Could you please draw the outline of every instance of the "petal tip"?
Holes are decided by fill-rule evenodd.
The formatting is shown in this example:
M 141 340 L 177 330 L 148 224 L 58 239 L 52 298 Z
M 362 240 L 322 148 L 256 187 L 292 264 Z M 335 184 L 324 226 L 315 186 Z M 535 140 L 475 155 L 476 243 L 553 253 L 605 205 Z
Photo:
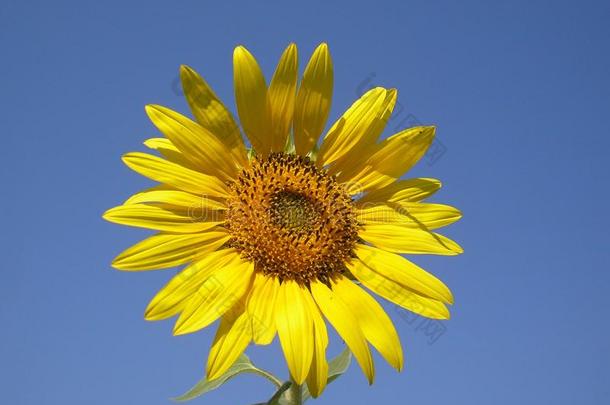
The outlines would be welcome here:
M 456 255 L 463 254 L 464 252 L 463 248 L 460 246 L 456 244 L 455 246 L 451 248 L 451 251 Z
M 188 332 L 182 323 L 179 323 L 177 322 L 174 327 L 172 331 L 172 333 L 174 336 L 178 336 L 183 335 L 188 333 Z
M 233 55 L 235 56 L 233 57 L 240 57 L 245 55 L 249 55 L 251 53 L 242 45 L 237 45 L 234 49 Z
M 122 264 L 122 260 L 120 257 L 116 257 L 111 263 L 111 267 L 117 270 L 125 270 L 125 269 Z
M 144 312 L 144 319 L 147 321 L 151 321 L 156 320 L 155 316 L 154 315 L 154 306 L 151 301 L 151 303 L 149 303 Z
M 111 214 L 114 208 L 112 208 L 107 210 L 102 214 L 102 218 L 107 221 L 112 222 L 109 218 L 111 217 Z
M 220 377 L 228 368 L 228 366 L 223 367 L 221 362 L 216 361 L 219 357 L 209 355 L 207 360 L 205 374 L 207 381 L 212 381 Z
M 169 109 L 167 109 L 167 108 L 157 104 L 149 104 L 145 105 L 145 111 L 152 120 L 152 116 L 156 114 L 162 114 Z

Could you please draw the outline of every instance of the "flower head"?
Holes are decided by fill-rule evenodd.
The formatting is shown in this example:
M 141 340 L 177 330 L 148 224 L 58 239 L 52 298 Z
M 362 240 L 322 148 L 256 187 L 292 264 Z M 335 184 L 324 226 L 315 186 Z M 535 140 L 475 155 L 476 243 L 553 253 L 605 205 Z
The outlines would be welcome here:
M 435 127 L 409 128 L 379 142 L 380 136 L 396 102 L 397 90 L 377 87 L 365 93 L 331 127 L 317 146 L 330 110 L 333 80 L 332 62 L 325 43 L 316 48 L 298 84 L 297 47 L 292 44 L 283 52 L 269 87 L 254 57 L 242 46 L 234 50 L 235 99 L 242 128 L 252 147 L 247 149 L 235 119 L 203 79 L 189 67 L 181 67 L 181 79 L 194 120 L 161 106 L 148 105 L 145 112 L 165 137 L 146 140 L 144 144 L 162 156 L 131 152 L 122 158 L 131 169 L 161 184 L 138 193 L 103 215 L 108 221 L 160 231 L 118 255 L 112 266 L 124 270 L 153 270 L 187 264 L 151 301 L 144 316 L 150 321 L 178 316 L 174 334 L 192 333 L 221 319 L 206 365 L 209 380 L 223 374 L 250 343 L 267 345 L 278 335 L 292 378 L 299 384 L 306 382 L 312 395 L 320 395 L 328 379 L 326 318 L 346 343 L 371 383 L 375 376 L 369 343 L 396 369 L 404 367 L 400 340 L 389 317 L 365 288 L 396 304 L 428 318 L 448 319 L 447 305 L 454 302 L 450 291 L 442 282 L 399 254 L 456 255 L 463 250 L 453 241 L 432 231 L 459 220 L 461 213 L 451 206 L 421 202 L 440 188 L 439 180 L 422 178 L 399 180 L 423 155 L 433 140 Z

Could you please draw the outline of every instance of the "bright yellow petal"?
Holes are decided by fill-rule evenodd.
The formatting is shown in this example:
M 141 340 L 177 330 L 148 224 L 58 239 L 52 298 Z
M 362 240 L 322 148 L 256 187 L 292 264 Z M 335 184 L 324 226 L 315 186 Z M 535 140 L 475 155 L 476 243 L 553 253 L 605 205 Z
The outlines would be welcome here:
M 446 307 L 442 302 L 416 294 L 413 290 L 402 285 L 384 276 L 378 272 L 373 271 L 365 263 L 358 259 L 353 259 L 350 263 L 346 263 L 348 270 L 365 286 L 378 295 L 400 306 L 425 317 L 437 319 L 449 319 L 449 312 Z
M 333 68 L 328 46 L 324 43 L 317 47 L 307 65 L 299 89 L 295 107 L 293 128 L 296 153 L 304 156 L 313 149 L 326 124 L 331 105 L 333 86 Z
M 284 280 L 280 286 L 277 298 L 275 316 L 278 334 L 291 376 L 297 384 L 302 384 L 305 380 L 309 371 L 313 356 L 314 342 L 314 330 L 311 312 L 311 295 L 307 289 L 290 280 Z
M 358 203 L 356 206 L 356 213 L 358 221 L 365 225 L 370 224 L 392 224 L 415 228 L 420 228 L 423 226 L 428 229 L 435 229 L 446 226 L 455 222 L 463 216 L 458 209 L 447 205 L 428 203 L 415 203 L 403 202 L 401 203 Z
M 398 253 L 421 254 L 456 255 L 464 252 L 457 243 L 446 237 L 436 233 L 431 232 L 425 229 L 419 229 L 399 224 L 366 224 L 359 232 L 360 237 L 366 241 L 382 249 L 392 252 Z
M 150 138 L 144 141 L 144 145 L 151 149 L 159 151 L 161 150 L 163 151 L 167 150 L 181 154 L 182 154 L 178 149 L 169 139 L 160 137 Z
M 279 280 L 275 277 L 270 277 L 258 272 L 255 275 L 251 293 L 248 298 L 247 305 L 247 311 L 251 321 L 252 327 L 253 341 L 257 344 L 266 345 L 271 343 L 276 333 L 275 312 L 277 294 L 280 288 Z
M 374 366 L 370 351 L 365 337 L 358 323 L 357 316 L 347 304 L 333 291 L 324 284 L 318 281 L 311 283 L 310 288 L 316 303 L 322 312 L 346 343 L 354 355 L 370 384 L 372 384 L 374 377 Z
M 145 319 L 150 321 L 165 319 L 173 316 L 177 314 L 181 311 L 192 296 L 207 279 L 212 274 L 219 268 L 230 261 L 239 258 L 239 253 L 234 249 L 222 249 L 207 254 L 187 267 L 171 279 L 155 296 L 150 302 L 145 312 Z
M 335 175 L 341 171 L 341 176 L 345 176 L 345 173 L 351 173 L 359 168 L 361 162 L 367 157 L 373 154 L 377 147 L 376 143 L 390 117 L 396 102 L 397 96 L 397 89 L 388 89 L 385 94 L 385 98 L 382 103 L 378 106 L 375 116 L 371 122 L 370 126 L 363 132 L 362 136 L 350 151 L 328 168 L 328 174 Z
M 183 264 L 192 260 L 199 255 L 216 250 L 231 238 L 225 231 L 219 230 L 193 234 L 180 234 L 160 233 L 147 238 L 124 251 L 114 259 L 112 266 L 121 270 L 149 270 L 167 268 Z
M 231 113 L 220 100 L 209 86 L 200 75 L 188 66 L 182 65 L 180 69 L 180 75 L 184 92 L 191 110 L 198 123 L 203 127 L 216 136 L 230 149 L 234 159 L 239 165 L 244 166 L 247 162 L 247 158 L 245 148 L 240 131 Z
M 252 54 L 242 46 L 237 46 L 234 51 L 233 61 L 234 65 L 234 76 L 235 96 L 238 112 L 243 129 L 257 153 L 264 155 L 271 151 L 271 139 L 269 136 L 269 130 L 267 110 L 267 88 L 264 76 L 258 64 Z
M 184 155 L 169 139 L 165 138 L 150 138 L 144 141 L 145 146 L 158 152 L 167 160 L 171 162 L 190 169 L 192 170 L 199 171 L 200 169 L 197 165 L 188 160 Z
M 382 188 L 368 192 L 359 201 L 359 203 L 372 202 L 418 202 L 427 198 L 441 188 L 441 183 L 439 180 L 427 178 L 413 178 L 415 179 L 402 180 L 392 183 Z
M 363 139 L 367 137 L 368 133 L 374 125 L 378 116 L 380 115 L 384 108 L 384 102 L 386 98 L 387 90 L 377 87 L 367 92 L 349 108 L 337 122 L 333 125 L 324 138 L 319 150 L 317 158 L 320 166 L 328 165 L 341 158 L 349 152 Z
M 306 381 L 310 394 L 315 398 L 321 394 L 326 386 L 328 377 L 328 363 L 326 357 L 326 349 L 328 345 L 328 337 L 325 322 L 319 309 L 313 300 L 311 300 L 311 312 L 314 325 L 314 352 L 309 372 Z
M 236 304 L 248 291 L 251 285 L 254 266 L 253 262 L 236 259 L 226 264 L 220 269 L 211 274 L 189 301 L 177 321 L 174 328 L 174 335 L 180 335 L 194 332 L 208 326 Z
M 298 71 L 298 65 L 297 48 L 295 44 L 290 44 L 283 53 L 270 84 L 268 91 L 269 113 L 269 135 L 271 138 L 271 148 L 273 152 L 279 152 L 284 150 L 292 123 L 295 101 Z
M 358 222 L 364 225 L 375 224 L 396 224 L 418 228 L 417 223 L 407 216 L 407 212 L 399 206 L 395 204 L 390 205 L 383 203 L 364 203 L 355 205 L 355 212 Z
M 211 348 L 208 357 L 206 369 L 206 376 L 209 382 L 221 376 L 224 372 L 228 370 L 247 347 L 251 340 L 251 329 L 248 314 L 245 312 L 243 299 L 224 314 L 219 325 Z
M 184 191 L 199 195 L 206 195 L 218 197 L 227 197 L 227 187 L 221 180 L 214 176 L 210 176 L 184 167 L 155 156 L 138 152 L 132 152 L 123 156 L 123 160 L 128 167 L 144 176 L 161 183 L 165 183 Z
M 161 132 L 167 136 L 175 147 L 183 153 L 184 157 L 200 168 L 202 172 L 228 180 L 234 179 L 238 172 L 238 167 L 229 149 L 213 134 L 205 128 L 186 117 L 170 109 L 157 105 L 146 105 L 146 111 L 150 119 Z
M 224 222 L 224 216 L 217 211 L 215 213 L 181 207 L 159 206 L 144 204 L 129 204 L 115 207 L 107 211 L 103 214 L 103 218 L 114 223 L 162 231 L 166 231 L 178 233 L 191 233 L 204 231 L 212 228 Z
M 409 217 L 414 218 L 417 223 L 424 226 L 429 229 L 435 229 L 449 225 L 463 217 L 461 211 L 454 207 L 445 204 L 423 203 L 404 203 L 397 203 L 401 208 Z
M 146 195 L 146 194 L 151 192 L 166 191 L 177 191 L 177 189 L 173 187 L 166 184 L 157 184 L 157 185 L 140 191 L 134 194 L 127 199 L 123 204 L 126 205 L 134 203 L 151 202 L 155 201 L 146 201 L 140 200 L 140 196 Z
M 449 304 L 453 304 L 453 297 L 451 291 L 444 283 L 434 276 L 405 258 L 399 255 L 392 253 L 370 246 L 358 244 L 355 250 L 356 256 L 370 268 L 368 269 L 359 269 L 365 271 L 358 275 L 363 278 L 369 273 L 373 278 L 373 272 L 382 277 L 411 290 L 418 294 Z
M 356 175 L 339 176 L 338 181 L 348 183 L 351 193 L 358 193 L 369 190 L 381 188 L 392 183 L 410 169 L 423 156 L 434 139 L 435 127 L 415 127 L 403 131 L 388 138 L 381 143 L 374 154 L 362 163 L 362 168 Z
M 337 282 L 332 284 L 332 289 L 347 305 L 356 314 L 359 325 L 367 340 L 377 349 L 387 362 L 399 371 L 401 371 L 403 366 L 403 354 L 401 344 L 397 333 L 392 322 L 382 307 L 367 293 L 351 281 L 346 278 L 341 278 Z
M 387 90 L 385 98 L 378 111 L 379 113 L 376 117 L 374 122 L 367 132 L 366 136 L 362 139 L 361 143 L 357 145 L 359 151 L 367 148 L 375 143 L 383 132 L 396 104 L 398 94 L 397 93 L 397 89 L 392 88 Z
M 204 195 L 201 196 L 178 190 L 165 189 L 154 189 L 141 192 L 134 195 L 123 204 L 160 203 L 189 208 L 194 211 L 203 210 L 226 210 L 226 205 L 222 202 L 214 200 Z

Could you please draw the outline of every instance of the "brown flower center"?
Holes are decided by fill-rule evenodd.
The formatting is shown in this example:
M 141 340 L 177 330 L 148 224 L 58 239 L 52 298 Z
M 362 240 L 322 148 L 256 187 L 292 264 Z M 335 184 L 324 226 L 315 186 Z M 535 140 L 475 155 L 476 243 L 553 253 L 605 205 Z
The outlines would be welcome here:
M 290 279 L 305 285 L 316 279 L 326 282 L 343 271 L 345 260 L 353 256 L 353 247 L 357 240 L 358 227 L 351 199 L 342 186 L 324 171 L 317 168 L 308 158 L 281 153 L 274 153 L 265 158 L 255 158 L 250 166 L 242 171 L 235 182 L 230 185 L 231 196 L 228 200 L 228 209 L 225 224 L 232 236 L 230 245 L 241 251 L 242 257 L 254 261 L 257 270 L 280 279 Z

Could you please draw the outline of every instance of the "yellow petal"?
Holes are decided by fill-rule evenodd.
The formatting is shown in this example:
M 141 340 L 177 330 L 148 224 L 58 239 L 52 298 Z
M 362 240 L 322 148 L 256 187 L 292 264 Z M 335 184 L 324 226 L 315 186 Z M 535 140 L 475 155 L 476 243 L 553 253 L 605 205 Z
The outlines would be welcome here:
M 317 47 L 307 65 L 298 92 L 294 115 L 294 137 L 296 153 L 304 156 L 313 149 L 326 124 L 331 105 L 333 85 L 333 67 L 327 44 L 323 43 Z
M 213 216 L 212 212 L 204 212 L 201 210 L 193 210 L 186 208 L 166 206 L 162 207 L 144 204 L 129 204 L 115 207 L 107 211 L 103 214 L 103 218 L 114 223 L 162 231 L 166 231 L 178 233 L 191 233 L 204 231 L 212 228 L 224 222 L 223 216 L 219 215 L 217 210 Z
M 421 254 L 456 255 L 464 252 L 462 248 L 455 242 L 448 238 L 436 233 L 431 232 L 425 229 L 419 229 L 399 224 L 368 224 L 363 227 L 359 233 L 360 237 L 366 241 L 382 249 L 392 252 L 398 253 Z
M 178 190 L 165 188 L 159 189 L 152 189 L 135 194 L 125 202 L 125 204 L 160 203 L 190 208 L 194 211 L 201 210 L 226 210 L 226 205 L 222 202 L 214 200 L 204 195 L 197 195 Z
M 362 164 L 362 168 L 357 174 L 346 177 L 340 177 L 339 182 L 350 183 L 350 192 L 355 193 L 381 188 L 390 184 L 410 169 L 423 156 L 434 139 L 435 127 L 417 127 L 405 130 L 388 138 L 381 143 L 374 154 Z
M 372 202 L 418 202 L 432 195 L 442 186 L 439 180 L 427 178 L 413 178 L 415 179 L 402 180 L 392 183 L 382 188 L 368 192 L 359 201 L 359 203 Z
M 156 184 L 158 185 L 143 190 L 136 193 L 129 197 L 123 204 L 126 205 L 134 203 L 151 202 L 153 201 L 146 201 L 140 200 L 140 196 L 151 192 L 164 191 L 177 191 L 174 187 L 164 184 Z
M 310 288 L 316 303 L 324 315 L 334 327 L 350 349 L 368 380 L 371 385 L 374 378 L 374 366 L 370 351 L 365 337 L 359 326 L 357 315 L 352 310 L 337 294 L 322 283 L 317 281 L 312 283 Z
M 340 179 L 350 173 L 353 175 L 353 170 L 359 169 L 361 162 L 373 154 L 376 149 L 376 143 L 390 117 L 396 102 L 397 96 L 397 89 L 388 89 L 385 94 L 385 98 L 376 110 L 376 114 L 367 130 L 363 131 L 362 136 L 350 151 L 328 168 L 329 174 L 334 175 L 341 171 Z
M 252 326 L 253 341 L 257 344 L 266 345 L 271 343 L 275 335 L 276 331 L 275 316 L 276 300 L 280 285 L 277 277 L 270 277 L 258 272 L 255 275 L 251 293 L 248 298 L 247 305 L 247 310 Z
M 252 54 L 242 46 L 237 46 L 234 51 L 233 61 L 234 65 L 234 75 L 235 97 L 239 116 L 243 129 L 257 153 L 264 155 L 271 151 L 271 140 L 268 132 L 269 128 L 267 116 L 267 88 L 264 76 L 258 64 Z
M 297 48 L 295 44 L 290 44 L 283 53 L 270 84 L 268 91 L 269 113 L 269 135 L 271 138 L 271 148 L 273 152 L 279 152 L 284 150 L 292 122 L 295 100 L 298 71 L 298 65 Z
M 332 289 L 347 305 L 357 316 L 358 323 L 367 340 L 377 349 L 387 362 L 399 371 L 401 371 L 403 366 L 403 354 L 401 344 L 397 333 L 391 320 L 381 306 L 367 293 L 351 281 L 346 278 L 341 278 L 337 282 L 332 284 Z
M 156 181 L 170 185 L 184 191 L 199 195 L 206 195 L 218 197 L 227 197 L 227 187 L 221 180 L 214 176 L 206 175 L 152 155 L 136 152 L 132 152 L 123 156 L 123 160 L 128 167 L 144 176 Z
M 237 175 L 238 169 L 237 164 L 234 160 L 230 151 L 216 136 L 206 129 L 188 118 L 170 109 L 156 105 L 146 105 L 146 111 L 150 119 L 161 132 L 167 136 L 175 147 L 183 153 L 184 157 L 200 168 L 202 172 L 228 180 L 232 179 Z
M 360 203 L 356 204 L 356 213 L 358 221 L 364 224 L 392 224 L 415 228 L 421 228 L 422 226 L 428 229 L 435 229 L 446 226 L 459 220 L 462 216 L 461 212 L 457 209 L 448 205 L 427 203 L 415 203 L 404 202 L 400 203 Z
M 192 170 L 199 171 L 200 169 L 197 165 L 188 160 L 184 155 L 169 139 L 165 138 L 150 138 L 143 142 L 145 146 L 158 152 L 167 160 L 171 162 L 190 169 Z
M 313 300 L 311 300 L 311 311 L 314 327 L 314 352 L 309 372 L 306 381 L 310 394 L 315 398 L 321 394 L 326 386 L 328 378 L 328 363 L 326 357 L 326 349 L 328 345 L 328 338 L 326 326 L 319 309 Z
M 281 345 L 292 377 L 297 384 L 302 384 L 305 380 L 309 371 L 313 355 L 313 321 L 311 313 L 311 295 L 307 289 L 290 280 L 285 280 L 280 286 L 276 303 L 275 318 Z
M 366 148 L 376 142 L 383 131 L 394 109 L 397 99 L 397 89 L 393 88 L 387 90 L 385 98 L 372 125 L 369 129 L 366 135 L 358 146 L 359 150 Z
M 209 86 L 200 75 L 188 66 L 182 65 L 180 69 L 180 75 L 184 92 L 191 110 L 198 123 L 221 140 L 231 152 L 236 162 L 243 167 L 247 162 L 247 158 L 244 144 L 238 127 L 231 113 L 220 100 Z
M 183 264 L 202 254 L 216 250 L 231 238 L 225 231 L 218 230 L 201 233 L 191 234 L 180 234 L 160 233 L 147 238 L 124 251 L 114 259 L 112 266 L 121 270 L 149 270 L 167 268 Z
M 350 263 L 346 263 L 348 270 L 365 286 L 378 295 L 400 306 L 425 317 L 437 319 L 449 319 L 449 312 L 446 307 L 442 302 L 417 294 L 410 289 L 384 276 L 378 272 L 372 271 L 365 263 L 358 259 L 353 259 Z
M 387 92 L 384 88 L 377 87 L 367 92 L 348 109 L 343 115 L 331 128 L 326 135 L 320 147 L 317 158 L 320 166 L 331 164 L 345 155 L 357 144 L 368 135 L 368 133 L 374 125 L 383 108 Z
M 222 249 L 207 254 L 187 267 L 171 279 L 155 296 L 150 302 L 145 312 L 145 320 L 159 320 L 168 318 L 177 314 L 181 311 L 192 296 L 207 279 L 212 274 L 219 268 L 230 261 L 239 257 L 239 253 L 234 249 Z
M 208 357 L 206 369 L 206 376 L 209 382 L 221 376 L 224 372 L 228 370 L 247 347 L 251 340 L 251 331 L 248 314 L 245 312 L 244 305 L 242 300 L 224 314 L 219 325 L 211 348 Z
M 375 273 L 391 282 L 398 284 L 413 291 L 418 294 L 453 305 L 453 297 L 451 292 L 447 286 L 437 278 L 423 269 L 401 256 L 370 246 L 359 244 L 355 250 L 356 256 L 370 268 L 368 269 L 357 269 L 362 271 L 357 278 L 364 278 L 369 274 L 373 277 Z
M 417 223 L 424 226 L 429 229 L 435 229 L 449 225 L 459 220 L 462 216 L 461 211 L 454 207 L 442 204 L 426 203 L 413 203 L 403 202 L 398 204 L 400 207 L 409 217 L 414 218 Z
M 394 204 L 378 203 L 360 203 L 355 205 L 355 212 L 358 222 L 365 225 L 374 224 L 397 224 L 419 228 L 419 226 L 412 219 L 407 216 L 407 212 L 400 207 Z
M 180 335 L 194 332 L 208 326 L 236 304 L 248 291 L 251 285 L 254 266 L 253 262 L 236 259 L 226 264 L 220 269 L 211 274 L 189 301 L 178 319 L 174 328 L 174 335 Z
M 165 138 L 158 137 L 156 138 L 150 138 L 144 141 L 144 145 L 151 149 L 159 151 L 164 151 L 168 150 L 174 152 L 182 154 L 178 149 L 169 139 Z

